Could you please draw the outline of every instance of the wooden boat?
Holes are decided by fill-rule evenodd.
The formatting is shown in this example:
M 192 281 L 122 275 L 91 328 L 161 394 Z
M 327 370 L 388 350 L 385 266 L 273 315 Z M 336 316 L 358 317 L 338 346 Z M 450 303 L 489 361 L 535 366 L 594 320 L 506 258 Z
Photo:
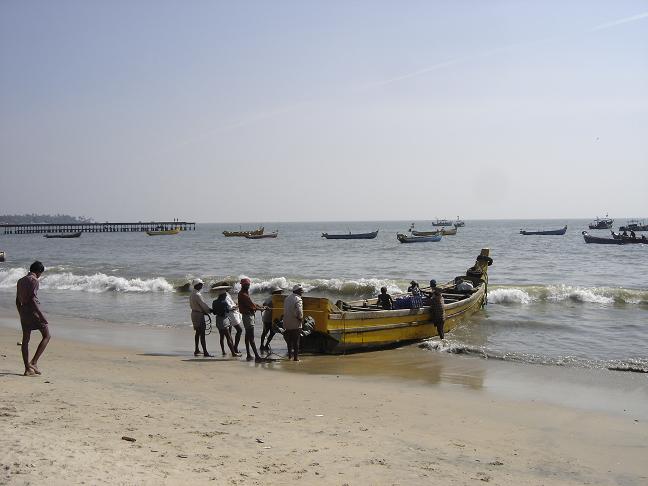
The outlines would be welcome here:
M 167 235 L 174 235 L 179 234 L 181 230 L 178 228 L 173 228 L 175 229 L 166 230 L 162 230 L 146 231 L 146 232 L 148 236 Z
M 634 239 L 631 235 L 625 235 L 611 231 L 613 239 L 618 240 L 622 240 L 626 244 L 648 244 L 648 240 L 644 234 L 640 238 L 635 235 Z
M 350 351 L 370 350 L 397 346 L 430 338 L 437 335 L 437 330 L 430 320 L 430 308 L 424 300 L 422 308 L 387 310 L 378 309 L 376 298 L 365 301 L 347 303 L 340 301 L 334 304 L 325 298 L 303 296 L 304 315 L 314 320 L 314 330 L 307 336 L 302 337 L 301 346 L 304 351 L 320 353 L 342 353 Z M 488 278 L 488 266 L 493 262 L 489 255 L 489 249 L 482 249 L 473 266 L 461 277 L 473 283 L 475 290 L 468 292 L 457 291 L 454 281 L 440 286 L 443 294 L 446 318 L 444 330 L 448 332 L 480 310 L 485 303 Z M 274 323 L 283 317 L 284 295 L 273 295 L 272 316 Z
M 520 230 L 520 234 L 523 235 L 563 235 L 565 234 L 567 229 L 567 225 L 566 224 L 563 228 L 555 230 L 544 230 L 532 231 Z
M 590 235 L 585 231 L 583 231 L 582 234 L 586 243 L 603 244 L 625 244 L 625 241 L 622 239 L 606 238 L 598 237 Z
M 353 233 L 349 232 L 348 234 L 334 234 L 322 233 L 322 237 L 326 239 L 375 239 L 379 231 L 378 229 L 374 232 L 366 233 Z
M 452 226 L 453 224 L 452 222 L 446 219 L 440 219 L 442 220 L 437 219 L 436 222 L 432 222 L 432 225 L 435 226 Z
M 245 235 L 245 238 L 250 239 L 256 239 L 273 238 L 277 238 L 278 234 L 278 231 L 274 231 L 276 232 L 271 233 L 256 235 Z
M 644 223 L 638 220 L 629 220 L 626 224 L 626 225 L 619 227 L 619 231 L 636 231 L 634 232 L 643 231 L 648 231 L 648 224 L 644 224 Z
M 408 236 L 400 233 L 396 235 L 399 242 L 404 243 L 428 242 L 436 242 L 441 241 L 442 237 L 440 234 L 427 236 Z
M 434 236 L 440 234 L 441 230 L 426 231 L 422 231 L 410 230 L 411 234 L 414 236 Z
M 465 221 L 461 220 L 458 215 L 457 218 L 457 220 L 453 223 L 455 227 L 464 227 L 465 225 Z
M 4 262 L 5 260 L 5 253 L 4 251 L 0 251 L 0 262 Z
M 599 218 L 597 217 L 593 222 L 589 224 L 589 229 L 611 229 L 614 222 L 614 220 L 608 217 L 607 213 L 605 218 Z
M 445 236 L 456 235 L 457 233 L 457 228 L 455 227 L 451 227 L 453 228 L 441 228 L 440 233 L 441 235 Z
M 223 231 L 223 235 L 226 237 L 244 237 L 248 236 L 260 235 L 264 234 L 264 227 L 260 227 L 255 230 L 250 230 L 228 231 Z
M 52 234 L 48 234 L 42 235 L 46 238 L 77 238 L 81 236 L 82 232 L 83 231 L 78 231 L 80 232 L 70 233 Z

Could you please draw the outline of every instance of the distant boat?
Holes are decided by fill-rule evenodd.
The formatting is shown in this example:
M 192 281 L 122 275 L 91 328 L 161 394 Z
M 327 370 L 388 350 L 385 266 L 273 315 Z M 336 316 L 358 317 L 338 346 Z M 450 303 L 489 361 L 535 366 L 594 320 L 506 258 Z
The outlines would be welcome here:
M 410 230 L 413 236 L 434 236 L 440 234 L 441 230 L 423 231 Z
M 166 230 L 162 230 L 146 231 L 146 232 L 148 236 L 169 235 L 174 235 L 179 234 L 181 230 L 178 228 L 173 228 L 175 229 Z
M 457 216 L 457 220 L 454 222 L 454 226 L 457 227 L 464 227 L 466 222 L 460 219 L 459 220 L 459 216 Z
M 614 222 L 613 218 L 609 218 L 607 214 L 605 218 L 599 218 L 597 217 L 593 222 L 589 224 L 589 229 L 611 229 Z
M 586 243 L 603 244 L 614 244 L 618 245 L 625 244 L 625 242 L 623 239 L 605 238 L 588 235 L 587 231 L 583 231 L 582 234 Z
M 4 251 L 0 251 L 0 262 L 4 262 L 5 260 L 5 253 Z
M 349 232 L 348 234 L 334 234 L 322 233 L 321 237 L 328 239 L 375 239 L 379 231 L 378 229 L 374 232 L 366 233 L 353 233 Z
M 51 234 L 45 234 L 44 237 L 47 238 L 77 238 L 81 236 L 82 232 L 80 230 L 79 232 L 71 233 Z
M 441 228 L 440 233 L 440 234 L 444 236 L 455 235 L 457 234 L 457 227 L 454 227 L 450 228 Z
M 627 221 L 626 225 L 619 227 L 619 231 L 648 231 L 648 224 L 645 224 L 641 221 L 637 220 L 631 220 Z
M 437 219 L 436 222 L 432 222 L 432 225 L 435 226 L 452 226 L 453 224 L 453 222 L 446 219 L 440 219 L 442 220 Z
M 544 230 L 532 231 L 520 230 L 520 234 L 523 235 L 563 235 L 565 234 L 567 229 L 567 225 L 566 224 L 563 228 L 555 230 Z
M 444 236 L 455 235 L 457 234 L 457 227 L 453 227 L 447 229 L 443 227 L 440 229 L 429 231 L 418 231 L 413 229 L 415 225 L 412 225 L 408 231 L 414 236 L 431 236 L 440 235 Z
M 408 236 L 399 233 L 397 236 L 398 241 L 402 243 L 430 242 L 436 242 L 441 241 L 442 237 L 440 234 L 428 236 Z
M 273 238 L 277 238 L 278 234 L 278 231 L 276 231 L 272 233 L 263 234 L 245 235 L 246 240 L 247 239 L 256 239 Z
M 255 230 L 250 230 L 228 231 L 223 231 L 223 235 L 226 237 L 242 237 L 258 235 L 264 235 L 264 227 L 260 227 Z

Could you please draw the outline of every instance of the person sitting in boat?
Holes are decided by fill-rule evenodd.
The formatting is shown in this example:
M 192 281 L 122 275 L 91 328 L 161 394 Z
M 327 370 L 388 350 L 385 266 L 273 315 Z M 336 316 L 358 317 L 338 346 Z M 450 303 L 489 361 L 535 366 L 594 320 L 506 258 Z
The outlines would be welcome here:
M 418 283 L 415 280 L 411 281 L 407 291 L 412 294 L 411 301 L 411 308 L 416 309 L 414 308 L 419 308 L 423 306 L 421 291 Z
M 622 234 L 623 237 L 627 237 L 629 236 L 627 232 L 627 230 L 624 230 Z
M 630 236 L 632 239 L 636 239 L 636 235 L 634 231 L 631 230 L 630 232 Z
M 455 280 L 455 284 L 457 291 L 461 292 L 465 292 L 467 293 L 472 292 L 474 288 L 473 284 L 469 281 L 465 280 L 461 277 L 456 277 Z
M 378 295 L 377 302 L 376 306 L 385 310 L 392 310 L 394 304 L 391 296 L 387 292 L 387 288 L 383 286 L 380 290 L 381 293 Z

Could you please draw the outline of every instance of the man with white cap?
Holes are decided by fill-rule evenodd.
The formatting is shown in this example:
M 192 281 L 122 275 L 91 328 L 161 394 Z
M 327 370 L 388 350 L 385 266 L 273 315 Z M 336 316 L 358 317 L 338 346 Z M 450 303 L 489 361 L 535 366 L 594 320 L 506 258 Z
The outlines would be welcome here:
M 223 356 L 225 356 L 224 341 L 226 340 L 233 357 L 237 357 L 241 355 L 236 349 L 232 341 L 230 316 L 233 311 L 235 306 L 228 301 L 228 291 L 231 287 L 228 285 L 220 285 L 211 288 L 212 292 L 218 292 L 218 298 L 212 302 L 212 311 L 215 316 L 216 326 L 219 331 L 220 339 L 220 344 Z
M 199 347 L 199 340 L 203 350 L 203 356 L 208 357 L 212 356 L 207 352 L 205 335 L 206 329 L 205 315 L 207 315 L 212 311 L 202 298 L 200 292 L 204 285 L 203 280 L 196 278 L 193 282 L 193 289 L 191 293 L 189 301 L 191 310 L 191 318 L 195 333 L 195 347 L 194 356 L 198 356 L 200 354 Z
M 299 346 L 300 334 L 302 329 L 304 316 L 303 311 L 303 303 L 302 299 L 303 289 L 301 285 L 297 284 L 293 287 L 292 292 L 284 301 L 284 309 L 283 324 L 285 331 L 284 335 L 288 349 L 288 359 L 292 359 L 295 361 L 299 361 L 298 355 L 299 351 Z
M 257 362 L 262 362 L 264 361 L 258 353 L 254 340 L 255 312 L 265 310 L 265 307 L 258 305 L 252 301 L 249 295 L 249 291 L 251 284 L 251 280 L 248 278 L 244 278 L 240 280 L 241 288 L 238 295 L 238 306 L 243 318 L 243 322 L 245 330 L 245 336 L 244 336 L 247 355 L 246 360 L 250 361 L 253 359 Z M 250 353 L 250 346 L 254 353 L 254 359 Z

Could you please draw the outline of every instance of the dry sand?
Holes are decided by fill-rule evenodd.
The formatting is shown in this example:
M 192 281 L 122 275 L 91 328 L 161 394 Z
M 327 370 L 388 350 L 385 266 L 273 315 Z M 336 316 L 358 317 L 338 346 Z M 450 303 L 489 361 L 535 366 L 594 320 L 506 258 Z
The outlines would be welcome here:
M 250 364 L 236 360 L 195 359 L 191 356 L 148 356 L 132 349 L 65 341 L 55 335 L 40 364 L 43 374 L 38 377 L 22 377 L 18 331 L 0 328 L 0 484 L 264 484 L 381 484 L 612 485 L 648 485 L 648 424 L 634 417 L 509 398 L 464 386 L 443 386 L 396 376 L 383 378 L 315 373 L 318 357 L 305 357 L 302 363 Z M 276 369 L 302 366 L 312 373 L 291 373 Z M 135 442 L 123 441 L 122 436 L 134 437 Z

